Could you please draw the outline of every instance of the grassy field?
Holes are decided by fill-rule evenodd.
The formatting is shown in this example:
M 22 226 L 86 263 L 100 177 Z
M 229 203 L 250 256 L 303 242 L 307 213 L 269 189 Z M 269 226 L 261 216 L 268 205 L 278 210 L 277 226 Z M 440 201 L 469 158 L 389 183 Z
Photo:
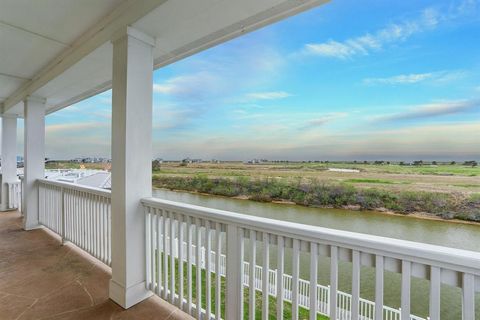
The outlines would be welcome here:
M 157 176 L 168 176 L 191 177 L 201 175 L 210 178 L 234 178 L 245 177 L 251 179 L 274 179 L 287 181 L 304 182 L 314 181 L 328 183 L 344 183 L 362 188 L 380 187 L 385 190 L 399 191 L 404 190 L 419 191 L 471 193 L 480 192 L 480 167 L 463 166 L 459 164 L 453 165 L 443 165 L 403 166 L 394 164 L 390 165 L 333 163 L 271 163 L 255 165 L 246 164 L 239 162 L 214 164 L 210 163 L 197 163 L 185 165 L 178 163 L 163 163 L 160 170 L 153 172 Z M 359 172 L 346 172 L 328 171 L 333 168 L 359 170 Z
M 153 186 L 157 187 L 234 197 L 239 197 L 257 201 L 284 201 L 307 206 L 345 208 L 357 210 L 377 210 L 408 214 L 412 213 L 433 216 L 445 219 L 459 219 L 480 222 L 480 168 L 459 164 L 425 164 L 416 166 L 392 164 L 336 163 L 307 163 L 309 162 L 247 164 L 240 162 L 210 163 L 194 163 L 169 162 L 159 164 L 153 172 Z M 47 164 L 47 168 L 79 168 L 80 164 L 62 162 Z M 94 169 L 109 169 L 109 164 L 85 164 L 84 167 Z M 352 169 L 356 172 L 340 172 L 335 169 Z

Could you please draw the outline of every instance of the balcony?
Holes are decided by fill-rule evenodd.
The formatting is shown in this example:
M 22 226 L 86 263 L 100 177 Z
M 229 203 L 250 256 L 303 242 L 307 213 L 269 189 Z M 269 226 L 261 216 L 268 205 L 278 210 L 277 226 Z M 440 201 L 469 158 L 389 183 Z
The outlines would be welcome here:
M 59 315 L 71 317 L 82 316 L 112 315 L 116 318 L 160 316 L 165 319 L 186 318 L 188 313 L 198 319 L 227 319 L 226 314 L 241 315 L 256 314 L 264 319 L 270 317 L 299 319 L 309 315 L 310 319 L 381 319 L 392 320 L 405 318 L 413 320 L 426 319 L 410 313 L 411 283 L 416 279 L 428 279 L 430 284 L 429 309 L 430 319 L 440 319 L 442 284 L 462 288 L 463 319 L 475 319 L 475 296 L 478 291 L 478 274 L 480 270 L 480 257 L 479 253 L 273 220 L 152 198 L 142 198 L 144 224 L 146 289 L 159 297 L 151 297 L 126 311 L 108 299 L 108 285 L 111 274 L 111 191 L 43 179 L 37 181 L 39 188 L 39 219 L 44 228 L 29 232 L 21 231 L 21 218 L 18 212 L 5 213 L 1 218 L 1 238 L 4 245 L 2 281 L 0 291 L 6 295 L 9 307 L 3 306 L 2 314 L 20 315 L 20 319 Z M 401 274 L 401 308 L 393 308 L 383 304 L 385 271 Z M 361 268 L 375 268 L 375 301 L 364 300 L 360 295 Z M 338 290 L 341 264 L 348 264 L 353 285 L 348 293 Z M 319 259 L 329 259 L 329 286 L 318 284 Z M 300 274 L 300 261 L 308 262 L 309 277 L 302 278 Z M 237 304 L 226 304 L 226 298 L 237 300 Z M 31 268 L 32 261 L 41 268 Z M 251 294 L 249 288 L 255 288 L 255 295 Z
M 47 3 L 28 0 L 0 1 L 1 9 L 0 109 L 2 118 L 2 151 L 1 210 L 10 212 L 0 214 L 0 260 L 0 318 L 45 318 L 184 319 L 190 316 L 199 319 L 271 319 L 408 320 L 441 319 L 442 293 L 448 287 L 460 291 L 458 318 L 472 320 L 479 319 L 480 253 L 279 221 L 152 198 L 152 84 L 153 70 L 250 31 L 324 3 L 320 0 L 169 1 L 163 0 L 93 1 L 54 0 Z M 45 179 L 45 116 L 108 89 L 112 89 L 112 176 L 111 191 Z M 412 282 L 420 280 L 428 283 L 428 314 L 419 316 L 412 312 Z M 17 118 L 24 118 L 24 178 L 20 187 L 16 172 Z M 385 281 L 387 273 L 399 277 L 397 306 L 385 305 L 384 296 L 391 283 Z M 367 269 L 373 274 L 374 297 L 366 300 L 361 294 L 362 272 Z M 327 281 L 319 281 L 320 270 L 328 273 Z M 346 278 L 350 284 L 348 290 L 340 287 Z M 13 209 L 21 208 L 22 217 Z

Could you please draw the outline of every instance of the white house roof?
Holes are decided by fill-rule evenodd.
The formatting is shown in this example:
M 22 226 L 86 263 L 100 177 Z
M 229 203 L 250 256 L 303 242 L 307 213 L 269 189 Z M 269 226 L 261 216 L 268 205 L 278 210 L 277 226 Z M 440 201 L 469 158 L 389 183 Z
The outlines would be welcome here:
M 110 41 L 121 28 L 131 26 L 155 38 L 154 60 L 155 69 L 242 34 L 327 1 L 321 0 L 131 0 L 44 0 L 40 1 L 24 0 L 0 0 L 0 106 L 3 113 L 23 115 L 23 100 L 29 95 L 39 96 L 47 99 L 47 112 L 50 113 L 110 88 L 112 69 L 112 46 Z

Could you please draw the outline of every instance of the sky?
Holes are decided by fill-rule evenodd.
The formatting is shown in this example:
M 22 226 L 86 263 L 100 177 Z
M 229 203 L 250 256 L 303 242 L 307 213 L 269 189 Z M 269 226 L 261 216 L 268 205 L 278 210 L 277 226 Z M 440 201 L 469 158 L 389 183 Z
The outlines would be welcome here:
M 263 28 L 155 71 L 153 87 L 153 157 L 169 159 L 195 158 L 229 160 L 245 160 L 256 158 L 283 160 L 464 160 L 480 158 L 480 0 L 422 1 L 334 0 L 327 4 Z M 46 154 L 49 158 L 66 159 L 81 156 L 110 156 L 111 122 L 111 92 L 108 91 L 47 116 Z

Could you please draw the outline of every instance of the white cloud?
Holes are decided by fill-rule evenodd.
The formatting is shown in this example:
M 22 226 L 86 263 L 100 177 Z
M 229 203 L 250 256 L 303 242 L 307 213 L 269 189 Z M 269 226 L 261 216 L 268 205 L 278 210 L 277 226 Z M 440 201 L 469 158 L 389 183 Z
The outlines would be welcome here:
M 408 84 L 420 82 L 427 80 L 432 78 L 432 73 L 423 73 L 419 74 L 405 74 L 384 78 L 367 78 L 363 80 L 363 84 L 387 84 L 391 85 L 398 84 Z
M 435 29 L 442 22 L 460 18 L 465 15 L 470 15 L 478 9 L 475 2 L 465 0 L 460 5 L 449 10 L 438 10 L 434 8 L 428 8 L 422 11 L 417 18 L 391 24 L 374 32 L 351 38 L 341 41 L 330 40 L 322 43 L 310 43 L 305 45 L 302 52 L 305 54 L 342 59 L 346 59 L 358 55 L 367 55 L 372 52 L 380 49 L 389 44 L 404 41 L 416 34 Z
M 174 96 L 174 97 L 182 99 L 189 99 L 196 100 L 205 98 L 209 96 L 215 95 L 221 92 L 223 87 L 222 81 L 215 75 L 206 71 L 200 71 L 192 74 L 176 76 L 167 80 L 162 83 L 153 83 L 153 91 L 157 93 Z
M 288 97 L 292 95 L 288 93 L 283 91 L 271 91 L 269 92 L 256 92 L 247 94 L 247 97 L 251 99 L 260 100 L 266 100 L 283 99 Z
M 90 130 L 95 129 L 109 127 L 109 124 L 100 122 L 82 122 L 78 123 L 67 123 L 47 125 L 46 128 L 46 134 L 71 133 L 80 131 L 81 132 L 86 132 Z
M 340 118 L 346 117 L 349 113 L 339 112 L 337 113 L 330 113 L 323 115 L 317 117 L 313 119 L 307 121 L 307 125 L 302 128 L 312 128 L 322 126 L 326 124 L 336 120 Z
M 355 54 L 356 50 L 349 45 L 335 41 L 331 40 L 325 43 L 315 44 L 307 44 L 305 47 L 305 51 L 310 54 L 328 57 L 343 58 L 341 59 L 347 58 Z M 364 53 L 363 47 L 360 47 Z
M 444 83 L 457 80 L 465 76 L 466 73 L 462 71 L 438 71 L 440 72 L 421 73 L 403 74 L 389 77 L 381 78 L 369 78 L 363 79 L 363 83 L 368 85 L 383 84 L 389 85 L 406 84 L 410 84 L 428 81 L 436 83 Z
M 445 101 L 418 105 L 409 107 L 406 111 L 387 115 L 382 115 L 371 118 L 375 122 L 388 122 L 410 120 L 421 119 L 454 114 L 476 111 L 480 111 L 480 100 L 460 100 L 456 101 Z

